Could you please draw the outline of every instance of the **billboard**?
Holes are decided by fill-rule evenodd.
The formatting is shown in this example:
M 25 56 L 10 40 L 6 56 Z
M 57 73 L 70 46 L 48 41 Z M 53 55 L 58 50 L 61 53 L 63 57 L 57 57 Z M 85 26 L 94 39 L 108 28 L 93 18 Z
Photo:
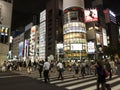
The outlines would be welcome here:
M 89 43 L 88 41 L 88 53 L 94 53 L 95 51 L 95 43 L 90 41 Z
M 82 50 L 82 44 L 71 44 L 71 50 Z
M 99 45 L 101 44 L 100 38 L 100 34 L 96 33 L 96 44 Z
M 107 35 L 106 30 L 107 29 L 103 28 L 102 29 L 103 41 L 103 45 L 106 46 L 108 46 L 107 41 Z
M 85 22 L 89 22 L 98 21 L 98 16 L 97 9 L 88 9 L 90 10 L 85 10 L 84 12 L 85 16 L 84 20 L 85 18 Z
M 20 42 L 19 45 L 19 56 L 23 56 L 24 52 L 24 42 Z
M 24 49 L 24 57 L 28 57 L 29 55 L 29 41 L 27 40 L 25 40 Z

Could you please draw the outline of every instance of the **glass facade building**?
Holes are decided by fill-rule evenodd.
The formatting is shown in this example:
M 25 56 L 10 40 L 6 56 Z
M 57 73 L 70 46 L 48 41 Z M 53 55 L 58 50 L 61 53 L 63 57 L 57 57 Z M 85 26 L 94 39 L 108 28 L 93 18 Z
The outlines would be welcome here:
M 63 0 L 63 6 L 64 18 L 63 33 L 64 37 L 63 35 L 64 41 L 64 56 L 66 60 L 81 60 L 82 58 L 87 56 L 87 47 L 86 32 L 86 27 L 84 21 L 84 9 L 83 11 L 84 5 L 84 1 L 82 0 L 72 0 L 70 4 L 69 0 L 65 0 L 64 2 Z

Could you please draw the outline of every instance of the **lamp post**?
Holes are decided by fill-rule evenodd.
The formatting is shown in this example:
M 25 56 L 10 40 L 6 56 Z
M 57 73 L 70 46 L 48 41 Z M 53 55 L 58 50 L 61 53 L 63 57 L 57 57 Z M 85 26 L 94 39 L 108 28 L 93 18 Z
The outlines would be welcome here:
M 82 44 L 80 44 L 80 50 L 79 48 L 80 54 L 80 62 L 82 58 L 82 53 L 81 55 L 82 51 Z

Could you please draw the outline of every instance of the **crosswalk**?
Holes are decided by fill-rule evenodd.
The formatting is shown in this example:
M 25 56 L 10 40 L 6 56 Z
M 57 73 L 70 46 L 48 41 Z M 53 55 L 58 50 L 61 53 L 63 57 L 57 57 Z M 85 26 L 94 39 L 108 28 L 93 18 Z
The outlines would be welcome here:
M 68 74 L 64 75 L 64 80 L 57 80 L 57 77 L 55 76 L 50 77 L 50 82 L 49 83 L 56 86 L 66 88 L 64 89 L 71 90 L 96 90 L 96 85 L 97 77 L 93 75 L 89 75 L 85 76 L 85 78 L 80 77 L 78 78 L 73 77 L 73 74 Z M 120 76 L 116 75 L 115 74 L 112 78 L 112 80 L 107 79 L 107 83 L 110 84 L 110 85 L 112 89 L 113 90 L 120 90 Z M 40 79 L 39 77 L 38 80 L 40 80 L 44 81 L 44 79 L 42 78 Z

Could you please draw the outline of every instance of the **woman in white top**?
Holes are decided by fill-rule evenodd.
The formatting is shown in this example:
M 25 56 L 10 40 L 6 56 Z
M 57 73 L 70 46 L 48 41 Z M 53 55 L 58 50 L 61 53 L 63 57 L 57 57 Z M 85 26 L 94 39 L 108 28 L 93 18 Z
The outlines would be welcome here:
M 59 61 L 57 65 L 58 71 L 59 72 L 58 79 L 63 79 L 63 75 L 62 74 L 64 70 L 64 68 L 62 62 Z

